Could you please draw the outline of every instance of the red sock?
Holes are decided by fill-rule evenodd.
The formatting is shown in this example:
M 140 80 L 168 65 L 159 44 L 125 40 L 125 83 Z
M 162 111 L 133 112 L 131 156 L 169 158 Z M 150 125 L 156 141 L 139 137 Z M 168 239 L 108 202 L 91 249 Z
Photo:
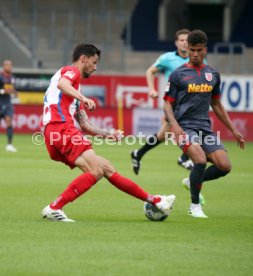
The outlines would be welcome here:
M 146 201 L 149 195 L 148 193 L 144 191 L 144 190 L 131 180 L 122 176 L 116 172 L 109 178 L 110 183 L 112 184 L 120 190 L 133 196 L 144 201 Z
M 97 181 L 95 177 L 92 174 L 88 173 L 84 173 L 73 180 L 67 188 L 55 201 L 50 204 L 50 208 L 55 209 L 62 209 L 66 204 L 75 200 L 76 199 L 92 187 Z

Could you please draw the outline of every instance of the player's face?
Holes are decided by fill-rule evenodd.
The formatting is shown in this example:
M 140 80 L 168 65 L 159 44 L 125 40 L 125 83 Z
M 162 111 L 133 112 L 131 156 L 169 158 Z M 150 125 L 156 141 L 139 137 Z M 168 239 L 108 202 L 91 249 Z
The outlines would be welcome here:
M 199 66 L 203 64 L 203 61 L 207 52 L 207 49 L 205 45 L 203 44 L 197 44 L 193 46 L 194 45 L 189 44 L 189 50 L 188 48 L 190 62 L 189 62 L 190 64 L 195 66 Z
M 175 41 L 175 44 L 179 53 L 181 52 L 182 53 L 186 53 L 188 49 L 188 43 L 187 38 L 188 40 L 188 34 L 181 34 L 177 37 L 179 38 Z
M 4 61 L 3 66 L 3 71 L 7 74 L 11 74 L 12 72 L 12 62 L 10 61 Z
M 96 55 L 90 57 L 84 56 L 83 57 L 83 61 L 82 59 L 83 64 L 82 73 L 83 78 L 88 78 L 95 70 L 96 72 L 97 66 L 97 62 L 98 64 L 99 59 L 98 55 L 94 54 Z

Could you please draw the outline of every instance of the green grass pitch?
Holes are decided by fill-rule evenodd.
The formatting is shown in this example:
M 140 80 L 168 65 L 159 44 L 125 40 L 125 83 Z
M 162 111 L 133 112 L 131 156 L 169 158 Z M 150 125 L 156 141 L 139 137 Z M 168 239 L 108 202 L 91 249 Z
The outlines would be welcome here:
M 233 143 L 225 143 L 233 166 L 232 172 L 224 178 L 204 184 L 203 191 L 206 201 L 205 211 L 209 218 L 205 220 L 190 218 L 187 213 L 190 202 L 189 194 L 181 185 L 181 180 L 188 175 L 187 171 L 177 165 L 176 160 L 180 152 L 178 147 L 161 145 L 144 157 L 139 177 L 133 174 L 130 163 L 129 152 L 139 145 L 94 146 L 97 153 L 111 160 L 122 174 L 134 180 L 146 190 L 155 194 L 176 194 L 177 198 L 173 212 L 165 222 L 149 222 L 143 214 L 143 203 L 117 190 L 105 180 L 100 181 L 86 194 L 64 209 L 70 218 L 76 219 L 76 223 L 68 224 L 43 221 L 40 213 L 42 208 L 57 196 L 73 178 L 81 173 L 76 169 L 72 171 L 62 164 L 50 160 L 44 146 L 35 146 L 31 141 L 31 135 L 15 136 L 15 145 L 18 149 L 18 153 L 8 153 L 4 151 L 6 136 L 0 135 L 0 275 L 196 275 L 252 275 L 253 265 L 253 144 L 246 144 L 246 148 L 243 152 Z

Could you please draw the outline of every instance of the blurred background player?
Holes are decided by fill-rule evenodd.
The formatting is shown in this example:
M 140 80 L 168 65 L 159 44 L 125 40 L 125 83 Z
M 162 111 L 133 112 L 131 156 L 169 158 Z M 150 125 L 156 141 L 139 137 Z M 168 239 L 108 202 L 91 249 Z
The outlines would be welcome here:
M 80 89 L 80 84 L 81 78 L 87 78 L 96 70 L 98 62 L 100 58 L 100 50 L 93 45 L 80 43 L 75 48 L 73 52 L 73 64 L 70 66 L 66 66 L 57 71 L 52 78 L 44 99 L 44 110 L 42 124 L 42 128 L 44 131 L 46 146 L 52 160 L 63 162 L 71 168 L 78 167 L 84 172 L 71 182 L 69 186 L 60 194 L 56 200 L 42 210 L 42 217 L 51 220 L 65 222 L 74 222 L 74 220 L 68 218 L 61 209 L 67 204 L 75 200 L 90 189 L 93 185 L 103 177 L 107 178 L 110 183 L 120 190 L 141 200 L 151 203 L 163 212 L 169 211 L 172 207 L 175 199 L 175 195 L 165 196 L 154 196 L 149 194 L 131 180 L 119 174 L 110 162 L 100 156 L 96 155 L 92 147 L 91 143 L 74 124 L 74 116 L 84 132 L 106 138 L 110 137 L 116 140 L 120 139 L 120 132 L 116 131 L 112 134 L 93 125 L 88 121 L 88 117 L 84 109 L 85 107 L 90 110 L 95 109 L 95 103 L 81 94 Z
M 16 152 L 18 150 L 12 145 L 13 135 L 12 119 L 13 115 L 13 106 L 11 100 L 11 96 L 15 94 L 16 92 L 14 86 L 14 78 L 12 74 L 12 61 L 10 60 L 4 60 L 3 63 L 3 70 L 0 74 L 0 119 L 4 119 L 5 120 L 6 128 L 7 140 L 6 151 L 12 152 Z
M 158 97 L 158 92 L 155 88 L 154 80 L 157 73 L 165 73 L 166 83 L 170 75 L 174 70 L 183 64 L 189 61 L 188 54 L 188 44 L 187 39 L 190 31 L 187 29 L 181 29 L 176 32 L 175 37 L 175 43 L 177 50 L 172 52 L 168 52 L 160 56 L 152 66 L 150 66 L 146 72 L 146 78 L 149 89 L 149 97 L 154 99 Z M 140 169 L 142 157 L 149 151 L 161 143 L 165 140 L 165 133 L 170 131 L 167 122 L 163 117 L 163 123 L 161 128 L 156 134 L 148 136 L 148 138 L 144 146 L 131 152 L 132 164 L 133 169 L 135 174 L 138 174 Z M 191 170 L 193 166 L 192 162 L 187 155 L 183 153 L 178 159 L 178 164 L 187 169 Z
M 244 140 L 242 136 L 239 132 L 233 125 L 223 105 L 220 100 L 221 95 L 220 84 L 220 74 L 215 70 L 209 66 L 204 64 L 204 58 L 207 52 L 207 36 L 203 31 L 195 30 L 189 34 L 188 39 L 189 63 L 182 65 L 171 74 L 164 98 L 164 110 L 169 124 L 177 142 L 180 147 L 192 160 L 194 165 L 189 178 L 184 180 L 184 184 L 187 185 L 191 192 L 191 203 L 189 211 L 190 215 L 197 218 L 207 218 L 202 209 L 199 196 L 203 182 L 216 179 L 224 176 L 230 172 L 231 166 L 227 153 L 223 145 L 215 133 L 211 130 L 211 122 L 209 117 L 209 113 L 210 104 L 218 119 L 229 129 L 237 141 L 240 148 L 244 148 Z M 206 169 L 207 160 L 213 164 Z

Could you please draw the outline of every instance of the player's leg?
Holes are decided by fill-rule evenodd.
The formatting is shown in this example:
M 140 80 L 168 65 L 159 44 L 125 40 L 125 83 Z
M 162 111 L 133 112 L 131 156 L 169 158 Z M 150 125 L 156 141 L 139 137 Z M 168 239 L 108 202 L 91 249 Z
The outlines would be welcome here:
M 137 149 L 131 152 L 132 165 L 134 173 L 137 175 L 138 175 L 140 168 L 141 164 L 141 160 L 142 158 L 147 152 L 155 147 L 165 140 L 165 133 L 169 131 L 169 127 L 167 122 L 164 118 L 163 121 L 163 123 L 161 129 L 156 134 L 148 136 L 144 145 L 139 149 Z
M 207 160 L 213 163 L 214 164 L 208 167 L 208 168 L 204 170 L 202 177 L 202 182 L 211 180 L 216 179 L 225 175 L 230 172 L 231 168 L 231 165 L 226 152 L 223 145 L 217 136 L 211 131 L 204 131 L 203 137 L 201 138 L 202 142 L 201 146 L 206 155 Z M 192 156 L 190 152 L 192 145 L 187 152 L 190 156 Z M 194 156 L 193 155 L 193 159 L 194 165 L 195 163 Z M 194 167 L 193 171 L 195 168 L 195 166 Z
M 189 210 L 189 214 L 194 217 L 201 218 L 207 218 L 202 209 L 200 202 L 200 191 L 201 193 L 203 175 L 205 170 L 207 161 L 205 153 L 199 144 L 192 144 L 188 147 L 187 151 L 187 155 L 193 160 L 194 166 L 190 174 L 189 180 L 190 180 L 191 201 L 191 205 Z
M 98 160 L 94 150 L 91 149 L 84 152 L 77 158 L 74 165 L 81 169 L 84 173 L 74 179 L 55 201 L 50 204 L 50 207 L 54 209 L 61 209 L 67 204 L 75 200 L 90 189 L 97 181 L 103 177 L 103 171 Z
M 91 147 L 90 142 L 83 137 L 82 133 L 73 126 L 59 123 L 60 124 L 49 124 L 46 128 L 45 133 L 45 142 L 51 158 L 56 161 L 61 161 L 72 168 L 79 167 L 84 173 L 73 180 L 65 190 L 58 196 L 56 200 L 42 210 L 42 217 L 57 221 L 72 222 L 73 220 L 69 219 L 62 210 L 65 205 L 75 200 L 80 196 L 91 188 L 103 175 L 103 171 L 95 154 Z
M 12 145 L 13 137 L 13 132 L 12 119 L 13 109 L 12 111 L 12 106 L 8 106 L 8 108 L 6 108 L 6 112 L 4 118 L 6 126 L 7 143 L 6 147 L 6 151 L 12 152 L 16 152 L 18 150 Z
M 99 162 L 93 150 L 91 149 L 84 152 L 77 158 L 75 162 L 75 166 L 79 167 L 84 173 L 74 179 L 62 193 L 52 202 L 42 210 L 43 218 L 47 218 L 51 220 L 58 221 L 69 222 L 73 222 L 73 220 L 68 218 L 66 214 L 62 210 L 63 207 L 69 203 L 74 201 L 91 188 L 103 175 L 103 171 L 99 164 Z
M 213 180 L 224 176 L 230 172 L 231 170 L 231 164 L 226 151 L 222 149 L 218 150 L 217 150 L 214 152 L 207 154 L 207 157 L 210 162 L 214 164 L 210 166 L 205 170 L 203 177 L 203 182 Z
M 138 185 L 133 181 L 123 176 L 119 173 L 118 173 L 114 167 L 111 163 L 111 162 L 100 156 L 97 156 L 98 159 L 101 167 L 102 167 L 104 175 L 112 185 L 113 185 L 117 188 L 122 191 L 143 201 L 145 201 L 155 205 L 158 208 L 163 211 L 166 211 L 173 208 L 173 204 L 175 200 L 175 196 L 174 195 L 164 196 L 156 196 L 152 195 L 145 191 Z
M 225 175 L 230 172 L 231 168 L 231 164 L 228 157 L 227 153 L 225 150 L 224 146 L 217 135 L 210 131 L 206 133 L 204 138 L 203 141 L 203 148 L 206 153 L 208 161 L 210 161 L 213 165 L 209 166 L 205 171 L 203 178 L 203 181 L 207 181 L 211 180 L 216 179 Z

